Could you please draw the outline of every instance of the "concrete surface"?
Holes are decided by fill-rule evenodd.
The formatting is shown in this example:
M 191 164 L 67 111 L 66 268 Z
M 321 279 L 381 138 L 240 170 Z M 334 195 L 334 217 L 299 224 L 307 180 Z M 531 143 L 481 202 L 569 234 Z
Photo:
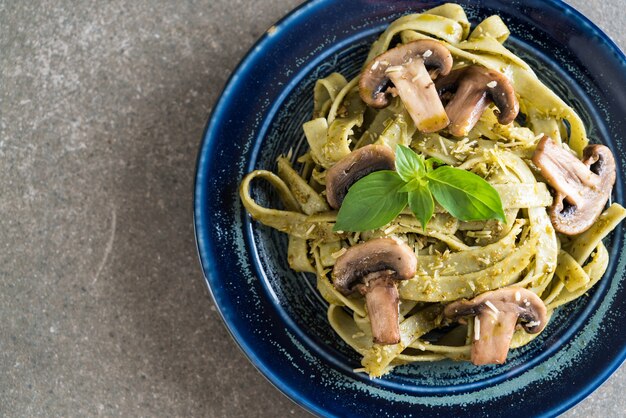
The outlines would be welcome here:
M 299 0 L 99 1 L 0 1 L 0 416 L 175 416 L 240 417 L 309 416 L 272 387 L 245 359 L 225 330 L 206 291 L 196 256 L 192 224 L 192 187 L 196 152 L 206 120 L 230 72 L 264 30 L 298 4 Z M 626 368 L 622 368 L 602 387 L 565 416 L 625 416 Z M 626 13 L 620 0 L 575 0 L 571 2 L 626 47 Z

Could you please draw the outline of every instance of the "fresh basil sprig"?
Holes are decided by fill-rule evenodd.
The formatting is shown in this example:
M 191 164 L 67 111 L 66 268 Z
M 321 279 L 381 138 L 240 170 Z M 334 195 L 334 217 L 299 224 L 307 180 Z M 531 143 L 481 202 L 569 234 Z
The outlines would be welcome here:
M 403 145 L 396 145 L 396 171 L 376 171 L 364 177 L 351 186 L 340 208 L 334 230 L 351 231 L 355 232 L 376 229 L 385 225 L 398 216 L 407 205 L 425 229 L 434 212 L 435 200 L 454 217 L 464 221 L 495 219 L 506 222 L 501 200 L 497 191 L 482 178 L 468 171 L 444 165 L 439 160 L 431 158 L 427 159 Z

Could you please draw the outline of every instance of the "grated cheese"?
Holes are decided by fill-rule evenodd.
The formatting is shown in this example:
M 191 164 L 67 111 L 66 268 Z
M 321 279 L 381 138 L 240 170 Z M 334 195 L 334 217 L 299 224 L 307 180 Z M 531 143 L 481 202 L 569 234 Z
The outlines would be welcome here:
M 480 341 L 480 321 L 478 317 L 475 317 L 474 324 L 474 340 L 478 341 L 479 339 Z
M 448 266 L 444 268 L 441 271 L 442 274 L 447 275 L 451 274 L 455 272 L 455 268 L 452 266 Z M 474 290 L 475 290 L 475 288 L 471 289 Z M 470 286 L 471 287 L 472 287 L 471 283 Z
M 488 307 L 496 314 L 500 313 L 499 312 L 499 311 L 495 305 L 490 301 L 486 301 L 485 304 Z
M 390 238 L 397 242 L 397 243 L 401 245 L 404 244 L 404 241 L 397 236 L 391 236 Z
M 402 71 L 403 67 L 400 65 L 396 65 L 398 66 L 389 66 L 385 71 L 385 73 L 389 73 Z
M 442 151 L 446 156 L 450 155 L 448 153 L 448 151 L 443 141 L 443 139 L 440 135 L 439 140 L 442 150 Z
M 398 225 L 396 224 L 390 226 L 383 231 L 385 235 L 387 235 L 391 234 L 394 230 L 398 228 Z
M 331 254 L 331 257 L 335 259 L 339 258 L 341 256 L 346 252 L 347 252 L 347 248 L 341 248 L 341 249 Z
M 492 238 L 492 231 L 488 229 L 484 229 L 486 230 L 472 231 L 467 231 L 466 235 L 469 237 L 474 238 L 478 238 L 478 239 L 482 238 L 487 239 Z

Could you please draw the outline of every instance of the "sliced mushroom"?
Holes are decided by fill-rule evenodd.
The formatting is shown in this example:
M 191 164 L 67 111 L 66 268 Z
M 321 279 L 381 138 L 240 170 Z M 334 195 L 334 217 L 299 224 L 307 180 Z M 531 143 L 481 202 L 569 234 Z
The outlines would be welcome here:
M 326 174 L 326 197 L 330 206 L 335 209 L 339 209 L 350 187 L 357 181 L 363 177 L 375 171 L 384 170 L 393 170 L 395 167 L 395 156 L 391 149 L 384 145 L 376 145 L 372 144 L 356 150 L 347 155 L 330 168 Z
M 373 59 L 362 71 L 359 84 L 360 96 L 365 103 L 374 108 L 383 108 L 389 105 L 392 91 L 396 91 L 419 131 L 426 132 L 435 132 L 444 128 L 448 125 L 449 121 L 433 82 L 438 75 L 445 75 L 449 73 L 452 67 L 452 57 L 448 49 L 440 42 L 433 40 L 418 40 L 390 49 Z M 395 90 L 390 89 L 390 82 L 395 86 Z
M 344 254 L 337 259 L 332 274 L 334 286 L 338 291 L 347 296 L 358 290 L 365 298 L 371 325 L 374 343 L 383 344 L 395 344 L 400 342 L 399 319 L 399 295 L 396 283 L 400 280 L 410 279 L 415 275 L 417 267 L 417 259 L 412 249 L 402 242 L 389 238 L 377 238 L 349 248 Z
M 614 157 L 609 148 L 603 145 L 589 145 L 583 151 L 583 161 L 581 161 L 570 152 L 553 141 L 545 135 L 538 144 L 532 160 L 540 170 L 541 174 L 556 192 L 553 204 L 548 211 L 555 230 L 567 235 L 577 235 L 589 229 L 600 215 L 610 196 L 616 177 L 616 169 Z
M 533 334 L 541 332 L 547 323 L 547 311 L 544 303 L 535 293 L 520 287 L 509 287 L 483 293 L 471 300 L 459 300 L 448 305 L 444 310 L 444 314 L 448 319 L 457 320 L 462 317 L 475 316 L 475 329 L 471 352 L 471 360 L 475 365 L 494 364 L 500 364 L 505 363 L 512 337 L 518 320 L 523 321 L 521 325 L 527 332 Z
M 444 97 L 453 95 L 452 99 L 448 102 L 445 108 L 447 115 L 450 120 L 449 131 L 454 136 L 466 136 L 476 124 L 487 107 L 493 102 L 498 109 L 498 123 L 503 124 L 508 124 L 514 121 L 519 111 L 519 104 L 513 87 L 507 78 L 500 72 L 476 65 L 472 65 L 452 72 L 447 76 L 436 80 L 437 91 Z

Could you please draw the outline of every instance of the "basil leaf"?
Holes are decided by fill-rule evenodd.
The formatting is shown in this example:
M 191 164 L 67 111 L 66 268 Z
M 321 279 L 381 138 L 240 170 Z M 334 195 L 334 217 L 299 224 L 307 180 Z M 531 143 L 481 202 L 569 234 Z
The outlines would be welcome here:
M 427 174 L 430 190 L 439 204 L 455 217 L 464 221 L 495 219 L 506 222 L 501 200 L 497 191 L 482 178 L 468 171 L 447 166 L 442 166 Z
M 406 184 L 395 171 L 382 170 L 374 172 L 364 177 L 351 186 L 340 208 L 333 231 L 349 231 L 356 232 L 376 229 L 385 225 L 394 219 L 403 210 L 407 203 L 407 193 L 398 191 Z
M 398 144 L 396 147 L 396 151 L 395 155 L 396 159 L 395 164 L 397 173 L 406 183 L 416 178 L 422 178 L 425 174 L 425 170 L 423 158 L 406 146 Z
M 426 182 L 422 179 L 418 179 L 416 178 L 407 183 L 405 183 L 405 185 L 399 189 L 399 192 L 410 192 L 420 187 L 421 184 L 426 184 Z
M 431 157 L 427 159 L 426 159 L 424 163 L 427 172 L 433 171 L 435 165 L 441 166 L 446 165 L 446 163 L 439 159 L 435 157 Z
M 420 220 L 423 229 L 425 230 L 427 224 L 432 217 L 434 210 L 434 202 L 433 197 L 426 183 L 422 182 L 416 189 L 408 193 L 408 203 L 411 210 L 418 220 Z

